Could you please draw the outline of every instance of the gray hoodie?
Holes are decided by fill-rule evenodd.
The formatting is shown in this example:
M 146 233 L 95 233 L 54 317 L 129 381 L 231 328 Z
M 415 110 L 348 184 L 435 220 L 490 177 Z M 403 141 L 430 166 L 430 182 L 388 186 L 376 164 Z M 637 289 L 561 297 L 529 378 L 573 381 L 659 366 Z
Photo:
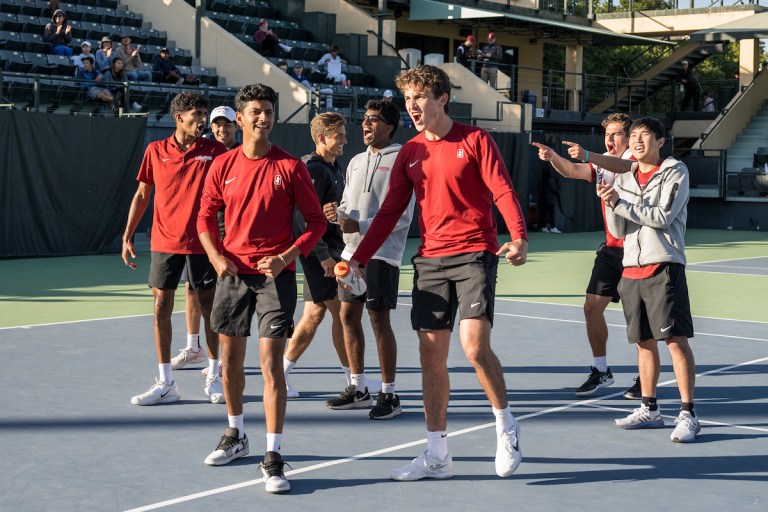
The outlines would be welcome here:
M 614 236 L 625 237 L 623 263 L 624 267 L 635 267 L 663 263 L 675 263 L 686 264 L 684 237 L 686 229 L 687 213 L 687 205 L 689 198 L 689 174 L 686 165 L 672 157 L 667 157 L 642 191 L 634 172 L 617 175 L 613 187 L 618 191 L 620 198 L 613 209 L 606 208 L 607 227 Z
M 369 228 L 387 193 L 392 170 L 401 145 L 394 143 L 374 153 L 369 146 L 365 152 L 357 154 L 348 164 L 346 176 L 346 185 L 338 211 L 340 216 L 347 216 L 359 222 L 360 233 L 345 233 L 343 237 L 346 245 L 341 257 L 349 261 Z M 415 196 L 412 195 L 409 205 L 386 241 L 373 257 L 395 266 L 400 267 L 407 237 L 413 215 Z

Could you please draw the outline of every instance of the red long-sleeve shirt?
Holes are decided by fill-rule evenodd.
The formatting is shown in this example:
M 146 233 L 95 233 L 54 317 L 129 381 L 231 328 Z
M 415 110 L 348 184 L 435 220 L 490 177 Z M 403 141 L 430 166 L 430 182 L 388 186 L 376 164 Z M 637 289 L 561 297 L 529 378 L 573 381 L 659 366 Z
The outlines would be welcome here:
M 273 256 L 296 245 L 304 256 L 308 254 L 326 230 L 326 220 L 305 164 L 274 144 L 265 157 L 253 160 L 245 156 L 241 148 L 231 151 L 215 160 L 205 182 L 197 224 L 198 232 L 209 232 L 211 236 L 223 249 L 222 254 L 236 264 L 240 273 L 249 274 L 260 273 L 257 269 L 257 263 L 263 256 Z M 298 238 L 293 237 L 293 218 L 294 207 L 298 208 L 306 222 L 306 228 Z M 225 205 L 224 221 L 225 233 L 223 244 L 218 242 L 219 229 L 216 214 Z M 288 265 L 289 270 L 295 270 L 295 262 Z
M 179 254 L 204 254 L 205 252 L 199 240 L 196 225 L 201 195 L 205 178 L 214 158 L 226 152 L 226 147 L 217 141 L 200 137 L 185 151 L 181 151 L 173 135 L 168 138 L 150 143 L 146 149 L 137 180 L 154 186 L 154 208 L 151 241 L 151 251 Z
M 527 232 L 522 211 L 509 174 L 497 146 L 490 136 L 482 129 L 454 122 L 448 134 L 440 141 L 429 141 L 423 132 L 404 145 L 395 162 L 387 195 L 353 258 L 360 263 L 367 263 L 388 236 L 407 206 L 414 190 L 419 208 L 419 225 L 421 233 L 421 244 L 418 253 L 429 258 L 487 250 L 495 253 L 498 249 L 497 228 L 492 208 L 494 202 L 502 215 L 513 239 L 527 239 Z

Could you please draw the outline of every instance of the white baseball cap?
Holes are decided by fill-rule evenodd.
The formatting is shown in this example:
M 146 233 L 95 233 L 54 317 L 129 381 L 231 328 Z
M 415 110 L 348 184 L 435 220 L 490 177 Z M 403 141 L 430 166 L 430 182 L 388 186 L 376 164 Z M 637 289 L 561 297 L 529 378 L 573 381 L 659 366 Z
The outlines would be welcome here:
M 393 93 L 392 91 L 388 89 L 389 90 L 385 90 L 383 94 L 383 97 L 393 97 Z
M 220 117 L 224 117 L 231 122 L 234 122 L 236 118 L 236 114 L 234 110 L 228 106 L 220 106 L 213 109 L 210 115 L 210 123 L 214 122 L 214 120 Z

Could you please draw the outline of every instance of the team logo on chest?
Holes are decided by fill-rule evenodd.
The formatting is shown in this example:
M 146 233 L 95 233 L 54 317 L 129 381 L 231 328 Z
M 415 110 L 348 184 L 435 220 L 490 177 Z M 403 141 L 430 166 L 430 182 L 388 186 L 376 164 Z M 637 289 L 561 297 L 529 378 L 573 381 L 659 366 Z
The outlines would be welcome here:
M 464 150 L 463 148 L 459 148 L 458 150 L 457 148 L 456 157 L 459 159 L 463 159 L 464 157 Z
M 282 182 L 282 176 L 280 175 L 276 175 L 274 178 L 274 185 L 277 186 L 281 186 Z

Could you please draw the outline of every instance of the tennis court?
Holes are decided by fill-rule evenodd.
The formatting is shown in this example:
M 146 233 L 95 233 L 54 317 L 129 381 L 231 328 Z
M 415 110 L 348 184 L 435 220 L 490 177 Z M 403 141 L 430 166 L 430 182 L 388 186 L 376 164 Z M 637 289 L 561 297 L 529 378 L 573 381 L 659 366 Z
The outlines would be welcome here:
M 323 404 L 345 386 L 332 348 L 328 321 L 292 373 L 292 383 L 303 397 L 289 401 L 282 448 L 293 490 L 281 497 L 264 493 L 259 464 L 265 443 L 260 373 L 253 339 L 246 358 L 245 425 L 251 444 L 250 456 L 219 468 L 201 463 L 218 441 L 226 424 L 225 406 L 207 403 L 199 367 L 174 372 L 183 397 L 179 404 L 153 407 L 132 407 L 129 397 L 146 389 L 155 379 L 156 366 L 152 336 L 151 294 L 145 283 L 149 257 L 142 253 L 136 273 L 125 269 L 118 255 L 0 261 L 0 356 L 4 362 L 0 441 L 5 456 L 0 460 L 0 510 L 267 510 L 335 510 L 354 507 L 379 510 L 477 510 L 491 508 L 527 510 L 591 510 L 595 507 L 628 511 L 662 507 L 708 510 L 763 510 L 768 499 L 768 386 L 768 326 L 764 315 L 768 267 L 768 237 L 760 232 L 692 231 L 688 233 L 689 280 L 696 333 L 692 342 L 697 362 L 696 408 L 703 427 L 696 444 L 678 445 L 669 441 L 678 401 L 669 355 L 663 348 L 659 396 L 666 429 L 623 432 L 611 424 L 638 404 L 620 397 L 637 372 L 634 348 L 626 343 L 624 318 L 619 306 L 609 307 L 609 361 L 616 383 L 597 396 L 580 400 L 572 391 L 586 378 L 591 360 L 580 306 L 600 233 L 553 235 L 532 233 L 529 263 L 519 268 L 501 267 L 492 344 L 504 367 L 510 401 L 521 426 L 522 465 L 512 477 L 500 480 L 493 472 L 495 441 L 491 410 L 455 338 L 449 358 L 452 388 L 448 420 L 456 477 L 450 481 L 393 482 L 387 473 L 425 450 L 420 370 L 415 334 L 410 330 L 410 267 L 403 266 L 399 304 L 392 317 L 399 350 L 397 388 L 405 413 L 390 421 L 370 422 L 365 411 L 331 411 Z M 184 333 L 183 300 L 178 300 L 174 322 L 174 350 L 182 348 Z M 367 371 L 376 378 L 378 362 L 368 326 Z

